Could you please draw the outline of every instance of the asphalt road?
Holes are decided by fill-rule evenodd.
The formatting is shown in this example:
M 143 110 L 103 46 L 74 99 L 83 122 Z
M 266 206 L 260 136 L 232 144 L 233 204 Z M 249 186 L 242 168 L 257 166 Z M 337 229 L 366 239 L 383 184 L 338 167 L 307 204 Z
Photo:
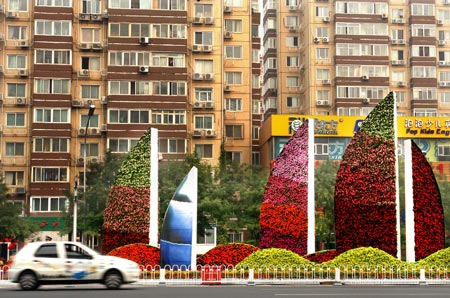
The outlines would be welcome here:
M 19 290 L 17 286 L 4 285 L 0 287 L 0 297 L 9 298 L 23 297 L 44 298 L 77 298 L 82 297 L 89 298 L 93 297 L 98 298 L 139 298 L 144 297 L 173 298 L 238 298 L 242 297 L 249 298 L 265 298 L 326 297 L 334 298 L 345 297 L 360 297 L 364 298 L 377 297 L 387 298 L 420 297 L 445 297 L 450 298 L 450 286 L 351 286 L 347 285 L 341 286 L 306 286 L 302 285 L 288 286 L 188 286 L 154 286 L 128 285 L 124 286 L 119 290 L 108 290 L 100 285 L 52 286 L 44 286 L 33 292 L 26 292 Z

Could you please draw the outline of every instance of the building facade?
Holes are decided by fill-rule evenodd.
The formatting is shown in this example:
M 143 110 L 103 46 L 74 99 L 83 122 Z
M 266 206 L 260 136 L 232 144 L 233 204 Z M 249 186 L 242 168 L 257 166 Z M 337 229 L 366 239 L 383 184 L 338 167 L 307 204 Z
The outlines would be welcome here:
M 113 153 L 127 153 L 150 126 L 159 129 L 159 159 L 182 159 L 187 154 L 196 153 L 212 166 L 217 165 L 222 145 L 229 160 L 250 164 L 259 160 L 258 143 L 257 139 L 262 118 L 260 84 L 260 39 L 258 32 L 260 17 L 257 1 L 239 0 L 222 2 L 210 0 L 199 1 L 183 0 L 126 1 L 74 0 L 7 0 L 1 6 L 0 38 L 1 42 L 0 80 L 1 106 L 1 167 L 6 183 L 16 202 L 24 205 L 25 214 L 34 217 L 49 217 L 48 226 L 55 225 L 53 217 L 66 209 L 68 203 L 64 192 L 73 189 L 76 181 L 82 190 L 84 173 L 88 162 L 101 162 L 108 149 Z

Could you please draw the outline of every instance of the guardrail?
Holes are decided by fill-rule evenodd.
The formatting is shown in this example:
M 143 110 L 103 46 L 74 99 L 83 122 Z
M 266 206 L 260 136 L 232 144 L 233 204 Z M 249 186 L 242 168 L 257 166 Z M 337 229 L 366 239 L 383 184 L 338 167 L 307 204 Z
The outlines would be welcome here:
M 184 266 L 162 267 L 158 266 L 141 268 L 142 272 L 139 283 L 145 285 L 189 285 L 222 284 L 262 285 L 291 284 L 331 284 L 335 285 L 348 284 L 378 284 L 382 285 L 393 284 L 450 284 L 450 266 L 417 268 L 413 266 L 407 267 L 376 267 L 364 266 L 342 267 L 330 267 L 317 265 L 300 267 L 265 266 L 249 268 L 242 268 L 231 266 L 197 266 L 196 271 Z M 10 283 L 7 272 L 8 267 L 4 266 L 0 271 L 0 284 Z

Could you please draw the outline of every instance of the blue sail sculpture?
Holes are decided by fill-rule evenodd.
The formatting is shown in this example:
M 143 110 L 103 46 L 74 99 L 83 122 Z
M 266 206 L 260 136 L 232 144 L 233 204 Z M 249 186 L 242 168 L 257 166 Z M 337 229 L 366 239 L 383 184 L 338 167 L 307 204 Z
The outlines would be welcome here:
M 162 268 L 167 265 L 172 266 L 196 268 L 196 257 L 195 246 L 197 242 L 197 203 L 198 173 L 197 168 L 194 166 L 178 187 L 170 202 L 166 211 L 162 227 L 160 246 L 160 260 Z

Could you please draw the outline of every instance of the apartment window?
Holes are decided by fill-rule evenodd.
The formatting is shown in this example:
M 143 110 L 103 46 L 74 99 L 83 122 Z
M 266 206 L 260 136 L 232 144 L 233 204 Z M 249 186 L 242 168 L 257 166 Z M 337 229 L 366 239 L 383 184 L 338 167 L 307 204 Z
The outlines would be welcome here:
M 286 39 L 286 46 L 289 47 L 298 47 L 299 45 L 299 38 L 296 36 L 287 36 Z M 273 48 L 277 47 L 276 46 L 275 44 Z
M 242 46 L 225 46 L 225 50 L 226 58 L 231 59 L 242 59 Z
M 329 154 L 329 145 L 325 143 L 316 143 L 314 146 L 314 153 L 315 155 L 324 156 L 328 156 Z
M 226 84 L 231 85 L 241 85 L 242 83 L 242 73 L 240 72 L 225 72 L 225 80 Z
M 213 116 L 209 115 L 198 115 L 194 116 L 194 125 L 195 129 L 212 129 L 213 127 Z
M 450 40 L 450 30 L 439 30 L 438 33 L 438 40 L 442 40 L 445 41 Z
M 404 60 L 405 54 L 404 56 L 404 51 L 402 50 L 394 50 L 392 51 L 391 52 L 391 59 L 394 60 Z
M 171 10 L 186 10 L 186 0 L 158 0 L 158 9 Z
M 87 69 L 93 71 L 99 71 L 100 69 L 100 57 L 86 56 L 82 56 L 81 59 L 81 69 Z
M 108 142 L 108 149 L 109 149 L 111 153 L 127 153 L 136 145 L 139 140 L 137 139 L 109 139 Z
M 25 145 L 24 142 L 6 142 L 5 146 L 6 150 L 5 151 L 5 155 L 9 157 L 20 156 L 24 156 L 24 149 Z
M 206 73 L 213 73 L 213 60 L 210 60 L 196 59 L 195 62 L 194 72 L 197 73 L 205 74 Z
M 184 139 L 162 139 L 160 138 L 158 142 L 159 146 L 158 147 L 159 152 L 162 153 L 185 153 L 186 151 L 186 140 Z
M 17 112 L 7 112 L 6 115 L 6 126 L 11 127 L 24 127 L 25 125 L 25 113 Z
M 346 23 L 336 22 L 336 34 L 351 35 L 388 35 L 388 24 L 378 23 Z
M 357 77 L 361 76 L 361 67 L 358 65 L 340 65 L 336 66 L 336 76 L 341 77 Z
M 418 3 L 415 3 L 411 4 L 411 14 L 414 16 L 433 16 L 435 15 L 434 10 L 435 12 L 435 5 L 433 4 L 426 4 Z
M 412 56 L 415 57 L 435 57 L 436 55 L 436 47 L 434 46 L 423 46 L 413 45 L 412 48 Z
M 405 72 L 403 71 L 393 71 L 392 74 L 392 81 L 395 82 L 404 82 L 405 80 Z
M 340 116 L 360 116 L 362 113 L 360 108 L 338 108 L 337 110 L 337 114 Z
M 7 83 L 7 97 L 25 97 L 26 95 L 26 84 L 22 83 Z
M 243 0 L 227 0 L 225 1 L 226 5 L 234 7 L 242 7 L 243 5 Z
M 412 74 L 413 78 L 436 78 L 436 67 L 432 66 L 413 66 L 412 69 Z
M 128 23 L 109 23 L 109 36 L 112 37 L 150 37 L 150 24 Z M 161 26 L 153 26 L 154 33 L 153 37 L 168 37 L 169 31 L 169 25 L 164 25 L 161 33 Z
M 186 95 L 186 82 L 166 82 L 162 81 L 160 82 L 152 82 L 152 94 L 155 95 L 180 96 L 182 96 Z
M 380 66 L 368 65 L 365 65 L 361 66 L 361 73 L 362 75 L 366 75 L 372 77 L 388 77 L 389 75 L 389 67 L 387 66 Z
M 260 63 L 260 61 L 259 50 L 257 49 L 252 49 L 252 63 Z
M 151 111 L 152 119 L 152 123 L 155 124 L 186 124 L 186 114 L 185 110 L 153 110 Z
M 446 158 L 450 157 L 450 146 L 446 145 L 438 145 L 437 148 L 438 150 L 437 155 L 439 156 L 448 157 Z
M 11 40 L 23 40 L 27 39 L 27 27 L 25 26 L 19 26 L 9 25 L 8 28 L 8 39 Z
M 72 7 L 72 1 L 68 0 L 36 0 L 36 6 L 44 6 L 61 7 Z
M 336 13 L 355 14 L 377 14 L 386 13 L 388 7 L 387 3 L 373 2 L 336 2 Z
M 225 19 L 225 30 L 229 32 L 238 33 L 242 33 L 242 20 Z
M 402 103 L 406 102 L 406 92 L 404 91 L 396 91 L 395 94 L 395 98 L 397 103 Z
M 260 89 L 260 75 L 256 74 L 252 74 L 252 88 L 258 89 L 259 87 Z
M 42 94 L 70 94 L 70 86 L 71 80 L 69 79 L 35 79 L 35 93 Z
M 275 58 L 268 58 L 264 63 L 264 71 L 266 71 L 270 69 L 276 69 L 277 67 L 277 59 Z
M 286 66 L 291 67 L 298 67 L 299 65 L 299 57 L 297 56 L 287 56 L 286 59 Z
M 35 63 L 38 64 L 51 64 L 68 65 L 72 64 L 71 59 L 71 51 L 69 50 L 62 50 L 40 49 L 36 49 L 35 52 Z
M 316 6 L 315 11 L 315 16 L 318 17 L 328 17 L 329 15 L 329 8 L 326 6 Z
M 94 128 L 99 127 L 99 115 L 92 115 L 90 118 L 89 115 L 81 115 L 80 118 L 80 125 L 83 129 L 84 128 L 88 125 L 87 124 L 89 118 L 89 127 Z
M 66 211 L 67 199 L 63 197 L 32 197 L 31 200 L 32 204 L 31 209 L 32 212 L 59 212 Z
M 263 110 L 262 103 L 260 100 L 252 100 L 252 113 L 255 114 L 261 114 Z
M 272 109 L 276 109 L 277 107 L 277 98 L 275 97 L 270 97 L 266 98 L 264 102 L 265 108 L 265 110 Z
M 243 125 L 225 125 L 225 133 L 227 138 L 240 139 L 244 138 L 243 137 Z
M 145 124 L 150 123 L 149 116 L 149 111 L 147 110 L 109 110 L 109 116 L 108 123 L 132 124 Z
M 442 71 L 444 72 L 440 72 L 439 75 L 440 80 L 438 81 L 443 82 L 450 82 L 450 71 Z
M 203 158 L 213 158 L 213 145 L 211 144 L 195 144 L 195 152 L 198 157 Z
M 439 9 L 437 15 L 438 15 L 437 19 L 439 20 L 443 20 L 447 21 L 450 20 L 450 12 L 449 10 L 445 10 Z
M 28 1 L 26 0 L 8 0 L 8 7 L 10 11 L 16 11 L 27 12 L 28 10 Z
M 26 60 L 27 56 L 25 55 L 21 55 L 13 54 L 11 55 L 7 55 L 7 64 L 9 69 L 26 69 Z
M 265 47 L 269 49 L 275 49 L 276 47 L 276 39 L 272 37 L 269 37 L 265 43 Z
M 318 101 L 322 101 L 329 102 L 330 98 L 330 91 L 328 90 L 317 90 L 316 93 L 316 100 Z
M 292 26 L 298 26 L 298 17 L 296 16 L 286 16 L 285 21 L 285 26 L 289 27 Z
M 393 8 L 391 14 L 392 18 L 397 19 L 403 18 L 405 15 L 404 10 L 402 9 L 397 8 Z
M 137 0 L 139 1 L 133 0 L 110 0 L 109 3 L 109 8 L 113 8 L 132 9 L 150 9 L 150 2 L 142 0 Z M 168 4 L 168 1 L 163 1 L 163 2 Z
M 33 167 L 32 172 L 32 182 L 68 182 L 68 168 L 45 167 Z
M 252 163 L 253 165 L 257 165 L 261 164 L 261 161 L 260 152 L 252 152 Z
M 330 70 L 328 69 L 317 69 L 316 72 L 316 80 L 329 80 L 330 78 Z
M 228 151 L 226 152 L 225 153 L 225 157 L 227 161 L 232 163 L 236 163 L 240 164 L 242 159 L 242 153 L 240 152 L 232 151 Z
M 412 36 L 423 37 L 433 37 L 436 35 L 435 30 L 436 29 L 435 25 L 421 24 L 413 24 L 412 27 Z
M 100 97 L 100 86 L 98 85 L 81 85 L 81 98 L 84 99 L 99 99 Z
M 413 100 L 436 100 L 437 98 L 437 89 L 435 88 L 413 88 Z
M 243 233 L 241 232 L 228 232 L 228 242 L 231 243 L 238 243 L 243 242 Z
M 183 54 L 169 53 L 157 53 L 153 52 L 151 56 L 152 64 L 152 66 L 167 67 L 185 67 L 185 55 Z M 144 63 L 142 64 L 138 64 L 141 65 L 148 65 Z M 147 53 L 142 53 L 145 54 Z
M 86 156 L 89 157 L 95 157 L 99 156 L 99 144 L 97 143 L 81 143 L 80 146 L 80 154 L 81 156 L 85 156 L 85 148 L 86 150 Z
M 286 79 L 286 83 L 287 87 L 296 87 L 300 86 L 300 81 L 299 77 L 293 76 L 288 76 Z
M 225 101 L 225 107 L 226 111 L 238 112 L 242 111 L 242 99 L 240 98 L 226 98 Z
M 152 27 L 152 37 L 161 38 L 168 38 L 185 39 L 186 37 L 186 25 L 176 24 L 171 25 L 167 24 L 153 24 Z M 145 35 L 140 35 L 143 36 L 147 36 Z
M 439 61 L 444 61 L 449 62 L 450 60 L 450 51 L 439 51 Z
M 450 92 L 443 92 L 441 93 L 440 94 L 440 103 L 446 103 L 446 104 L 450 103 Z
M 101 12 L 101 4 L 100 0 L 83 0 L 81 1 L 82 5 L 82 13 L 95 14 L 97 14 Z M 61 1 L 59 0 L 54 0 L 57 1 Z M 70 0 L 66 0 L 64 1 L 68 1 Z
M 337 89 L 337 97 L 340 98 L 361 98 L 365 97 L 379 99 L 384 98 L 385 94 L 387 94 L 389 89 L 390 88 L 384 87 L 369 87 L 349 86 L 338 86 Z
M 316 59 L 328 59 L 329 57 L 329 49 L 327 48 L 316 48 Z
M 35 111 L 34 118 L 34 122 L 47 123 L 70 123 L 70 110 L 68 109 L 63 109 L 53 108 L 55 109 L 47 108 L 36 108 Z
M 211 4 L 194 4 L 194 12 L 196 17 L 209 17 L 213 16 L 213 5 Z
M 142 52 L 110 51 L 109 54 L 109 65 L 116 66 L 133 66 L 150 65 L 151 57 L 150 59 L 151 52 Z M 168 65 L 164 65 L 164 61 L 160 61 L 157 59 L 164 56 L 160 53 L 151 53 L 155 58 L 153 61 L 153 66 L 170 66 Z M 174 57 L 176 56 L 169 55 L 165 52 L 165 57 Z M 168 60 L 166 64 L 169 64 Z M 174 63 L 175 65 L 175 60 Z M 183 64 L 184 66 L 184 61 Z
M 9 186 L 20 186 L 24 185 L 24 172 L 22 171 L 5 171 L 5 184 Z
M 39 35 L 60 36 L 72 36 L 72 26 L 71 21 L 64 20 L 58 21 L 60 20 L 36 20 L 35 23 L 35 35 Z
M 288 96 L 286 99 L 286 101 L 287 107 L 292 108 L 298 108 L 300 105 L 300 98 L 296 96 Z
M 266 31 L 272 29 L 276 29 L 276 19 L 272 17 L 268 18 L 267 19 L 264 23 L 263 25 L 264 29 L 264 31 Z
M 53 152 L 57 152 L 68 153 L 69 151 L 69 139 L 65 138 L 46 138 L 42 137 L 44 138 L 34 138 L 33 141 L 34 152 L 44 152 L 48 153 Z
M 209 101 L 209 102 L 213 100 L 212 97 L 212 88 L 195 88 L 195 101 L 200 101 L 204 102 L 205 101 Z
M 392 31 L 392 40 L 399 40 L 404 39 L 404 30 L 402 29 L 395 29 L 393 30 Z
M 413 110 L 413 112 L 414 116 L 421 117 L 436 117 L 437 115 L 437 109 L 431 109 L 421 108 L 417 108 Z
M 194 44 L 199 45 L 213 45 L 213 32 L 195 32 L 194 35 Z
M 97 43 L 101 42 L 101 32 L 99 28 L 81 28 L 81 42 L 84 43 Z
M 254 38 L 259 37 L 259 25 L 256 25 L 252 24 L 252 37 Z
M 323 38 L 324 37 L 329 37 L 329 28 L 327 27 L 316 27 L 315 30 L 315 37 Z

